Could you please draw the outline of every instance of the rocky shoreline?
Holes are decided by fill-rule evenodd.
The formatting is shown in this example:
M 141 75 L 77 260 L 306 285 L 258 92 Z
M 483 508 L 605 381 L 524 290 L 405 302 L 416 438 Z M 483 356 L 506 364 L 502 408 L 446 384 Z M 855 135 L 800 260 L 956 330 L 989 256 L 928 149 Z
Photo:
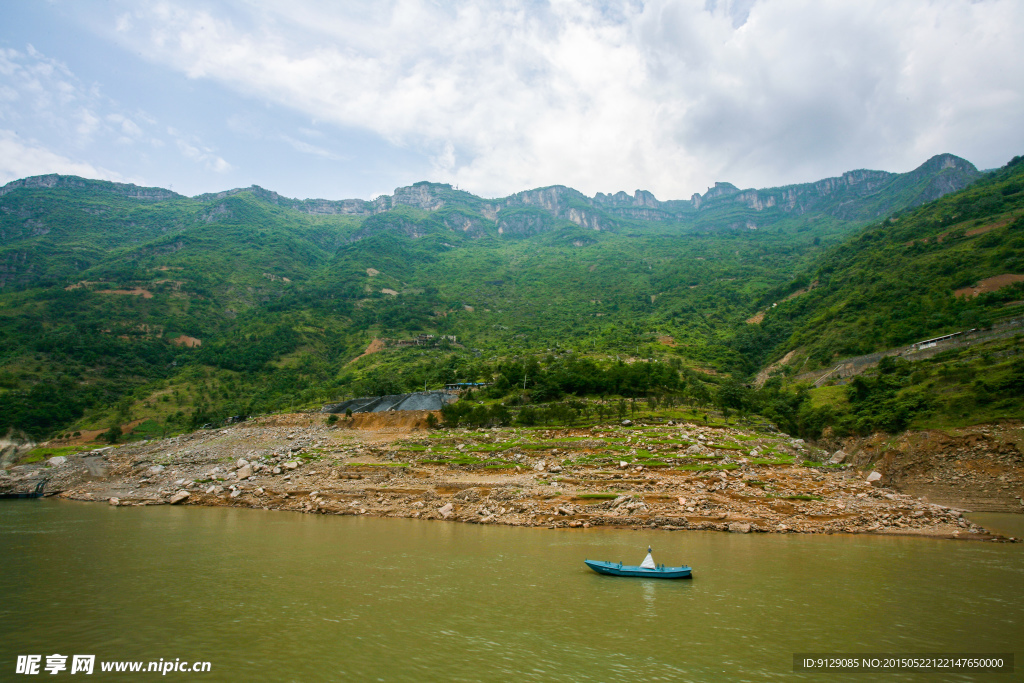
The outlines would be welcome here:
M 859 456 L 828 452 L 782 434 L 693 424 L 609 425 L 583 429 L 536 429 L 424 430 L 426 412 L 371 424 L 355 421 L 330 428 L 319 414 L 278 415 L 166 439 L 91 450 L 38 463 L 13 467 L 0 475 L 0 487 L 24 489 L 45 476 L 49 493 L 68 499 L 105 502 L 117 506 L 173 504 L 247 507 L 321 514 L 362 515 L 555 528 L 621 527 L 780 533 L 863 533 L 930 536 L 955 539 L 1006 540 L 967 521 L 959 507 L 943 505 L 887 488 L 885 475 L 845 462 Z M 1019 467 L 1008 480 L 1018 488 Z

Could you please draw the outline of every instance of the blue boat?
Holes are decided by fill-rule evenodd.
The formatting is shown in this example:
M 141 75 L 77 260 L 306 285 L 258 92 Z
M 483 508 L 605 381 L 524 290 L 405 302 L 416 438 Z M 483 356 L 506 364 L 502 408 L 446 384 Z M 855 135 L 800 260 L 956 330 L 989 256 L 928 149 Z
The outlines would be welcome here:
M 692 568 L 688 566 L 668 567 L 654 563 L 650 547 L 647 556 L 642 564 L 638 566 L 585 559 L 585 564 L 596 573 L 613 576 L 670 579 L 681 579 L 692 578 Z
M 43 496 L 43 490 L 47 482 L 45 479 L 39 481 L 33 491 L 4 491 L 0 492 L 0 499 L 38 498 Z

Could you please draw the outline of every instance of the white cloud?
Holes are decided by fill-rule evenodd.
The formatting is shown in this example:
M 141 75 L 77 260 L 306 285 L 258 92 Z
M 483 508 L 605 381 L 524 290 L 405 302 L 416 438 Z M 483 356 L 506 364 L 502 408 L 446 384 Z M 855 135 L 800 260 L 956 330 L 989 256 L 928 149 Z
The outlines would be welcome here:
M 345 160 L 346 158 L 327 149 L 287 135 L 283 135 L 279 138 L 297 151 L 302 153 L 335 161 Z
M 264 102 L 289 107 L 319 121 L 363 129 L 429 156 L 439 177 L 484 194 L 504 194 L 528 187 L 565 182 L 589 193 L 643 187 L 663 198 L 685 197 L 718 179 L 749 186 L 810 180 L 862 166 L 906 171 L 937 152 L 954 152 L 985 166 L 1001 164 L 1024 147 L 1024 4 L 1017 0 L 841 1 L 817 0 L 688 2 L 657 0 L 611 8 L 581 0 L 434 3 L 426 0 L 326 4 L 309 0 L 267 0 L 232 5 L 150 3 L 116 19 L 120 35 L 131 47 L 194 78 L 214 80 Z
M 176 145 L 180 153 L 187 158 L 201 164 L 208 170 L 219 173 L 223 173 L 232 169 L 231 165 L 222 158 L 218 156 L 209 148 L 205 147 L 201 148 L 192 144 L 183 137 L 176 131 L 170 128 L 169 133 L 176 136 Z
M 144 111 L 126 112 L 120 104 L 104 96 L 97 85 L 82 83 L 66 65 L 42 54 L 29 44 L 24 51 L 0 48 L 0 122 L 11 131 L 16 130 L 24 138 L 33 138 L 33 143 L 15 143 L 8 139 L 5 148 L 12 152 L 19 150 L 27 155 L 25 160 L 5 159 L 6 168 L 44 169 L 37 172 L 76 172 L 54 170 L 79 168 L 88 177 L 109 178 L 117 175 L 92 163 L 71 161 L 68 155 L 81 158 L 104 158 L 115 145 L 130 150 L 139 142 L 151 149 L 165 147 L 159 122 Z M 207 170 L 222 174 L 232 169 L 231 165 L 198 139 L 172 129 L 168 133 L 182 154 Z M 147 158 L 141 147 L 118 158 L 120 163 L 131 168 Z
M 114 172 L 85 162 L 75 161 L 47 149 L 34 141 L 24 141 L 14 131 L 0 129 L 0 185 L 24 177 L 54 173 L 80 176 L 88 178 L 118 181 L 126 181 L 123 177 Z
M 121 135 L 120 142 L 132 142 L 141 138 L 143 134 L 142 129 L 131 119 L 121 114 L 113 113 L 106 116 L 106 120 L 120 128 Z
M 314 144 L 297 136 L 288 134 L 276 121 L 264 116 L 254 116 L 249 112 L 229 116 L 226 121 L 229 129 L 253 141 L 282 142 L 301 154 L 334 161 L 351 161 L 352 157 L 338 152 L 320 144 Z M 321 143 L 330 142 L 324 132 L 311 127 L 299 126 L 294 132 L 303 137 L 314 139 Z

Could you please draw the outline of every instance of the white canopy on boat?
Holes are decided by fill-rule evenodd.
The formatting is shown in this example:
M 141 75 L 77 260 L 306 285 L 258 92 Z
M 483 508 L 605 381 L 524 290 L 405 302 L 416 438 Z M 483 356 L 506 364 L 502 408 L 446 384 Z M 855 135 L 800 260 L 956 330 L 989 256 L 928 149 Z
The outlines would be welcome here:
M 641 568 L 652 569 L 656 569 L 656 565 L 654 561 L 651 552 L 650 547 L 648 553 L 645 559 L 640 566 Z

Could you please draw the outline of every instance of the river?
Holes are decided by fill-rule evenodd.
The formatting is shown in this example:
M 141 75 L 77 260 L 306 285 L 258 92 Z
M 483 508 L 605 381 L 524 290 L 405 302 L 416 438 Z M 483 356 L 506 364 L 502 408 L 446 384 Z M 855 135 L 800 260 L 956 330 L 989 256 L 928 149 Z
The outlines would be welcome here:
M 413 520 L 308 515 L 247 509 L 187 507 L 121 507 L 53 500 L 0 503 L 0 610 L 0 680 L 33 680 L 13 675 L 17 655 L 94 654 L 97 660 L 209 661 L 210 673 L 168 674 L 169 680 L 268 681 L 716 681 L 843 680 L 845 675 L 793 672 L 794 652 L 876 653 L 1018 652 L 1024 642 L 1024 545 L 893 537 L 516 528 Z M 603 578 L 582 565 L 585 557 L 639 564 L 649 543 L 662 564 L 691 564 L 695 577 L 688 582 Z M 886 680 L 1019 680 L 1016 673 L 887 675 Z M 97 672 L 84 680 L 152 680 L 156 675 Z M 78 679 L 67 671 L 41 680 Z M 861 674 L 846 674 L 845 680 L 868 680 Z

